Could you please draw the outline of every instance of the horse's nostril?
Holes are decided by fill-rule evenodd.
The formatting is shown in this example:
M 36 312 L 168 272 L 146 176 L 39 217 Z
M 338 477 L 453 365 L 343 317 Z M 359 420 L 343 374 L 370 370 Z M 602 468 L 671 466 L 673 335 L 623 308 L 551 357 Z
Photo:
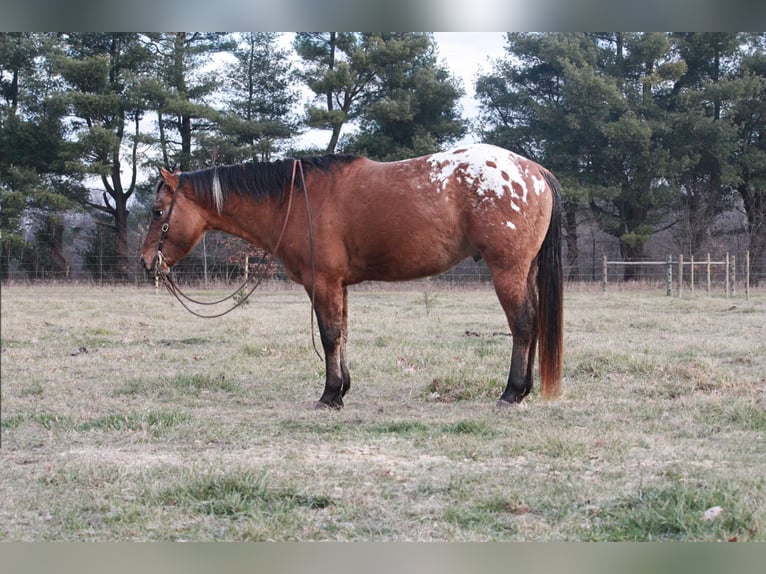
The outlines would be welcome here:
M 151 265 L 148 265 L 144 257 L 142 255 L 140 258 L 140 264 L 143 269 L 147 274 L 151 276 L 152 275 L 153 267 L 153 261 Z

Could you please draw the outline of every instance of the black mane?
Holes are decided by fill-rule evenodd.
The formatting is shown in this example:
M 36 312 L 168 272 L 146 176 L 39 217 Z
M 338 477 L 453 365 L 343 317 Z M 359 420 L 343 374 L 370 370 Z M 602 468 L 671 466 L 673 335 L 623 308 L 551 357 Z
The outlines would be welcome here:
M 213 191 L 213 181 L 216 173 L 220 184 L 223 205 L 232 194 L 251 197 L 258 201 L 271 198 L 282 201 L 291 183 L 293 166 L 295 159 L 289 158 L 270 162 L 249 162 L 204 169 L 180 174 L 180 187 L 188 182 L 197 198 L 211 206 L 215 206 Z M 299 158 L 305 175 L 317 171 L 328 173 L 338 167 L 353 162 L 361 156 L 350 154 L 329 154 L 327 155 Z M 295 176 L 295 190 L 301 190 L 304 186 L 299 169 Z

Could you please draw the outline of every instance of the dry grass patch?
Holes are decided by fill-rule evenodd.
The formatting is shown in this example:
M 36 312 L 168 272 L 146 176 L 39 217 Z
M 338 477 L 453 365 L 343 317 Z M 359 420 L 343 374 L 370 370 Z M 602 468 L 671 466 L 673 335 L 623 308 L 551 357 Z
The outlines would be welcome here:
M 204 322 L 187 314 L 167 296 L 145 288 L 3 287 L 2 324 L 2 448 L 0 452 L 0 537 L 11 540 L 765 540 L 766 296 L 757 292 L 750 301 L 701 297 L 678 300 L 653 292 L 593 293 L 572 291 L 566 295 L 564 396 L 557 402 L 542 403 L 536 390 L 522 408 L 497 410 L 493 404 L 505 386 L 511 342 L 503 315 L 490 287 L 462 290 L 442 289 L 434 282 L 389 290 L 357 289 L 351 292 L 349 359 L 353 382 L 343 412 L 314 411 L 311 407 L 323 388 L 323 365 L 311 349 L 309 303 L 301 289 L 260 290 L 250 304 L 222 319 Z M 722 510 L 707 520 L 704 512 L 717 506 Z

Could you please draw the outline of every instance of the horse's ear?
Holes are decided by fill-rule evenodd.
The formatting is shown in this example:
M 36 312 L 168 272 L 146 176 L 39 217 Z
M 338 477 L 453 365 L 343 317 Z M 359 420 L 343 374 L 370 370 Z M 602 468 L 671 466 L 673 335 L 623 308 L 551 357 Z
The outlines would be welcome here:
M 160 176 L 165 183 L 170 187 L 175 190 L 177 188 L 179 181 L 178 175 L 169 171 L 163 167 L 159 167 Z

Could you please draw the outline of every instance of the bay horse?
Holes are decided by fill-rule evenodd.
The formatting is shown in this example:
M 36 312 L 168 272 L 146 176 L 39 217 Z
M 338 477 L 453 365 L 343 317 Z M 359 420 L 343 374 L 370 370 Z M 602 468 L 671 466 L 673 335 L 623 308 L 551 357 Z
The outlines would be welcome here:
M 548 400 L 560 395 L 563 345 L 562 302 L 561 207 L 560 187 L 554 175 L 537 163 L 500 147 L 476 144 L 415 158 L 382 163 L 359 156 L 338 154 L 232 165 L 187 172 L 171 172 L 161 167 L 155 194 L 152 221 L 142 248 L 142 263 L 148 273 L 168 274 L 170 268 L 193 249 L 206 231 L 219 230 L 244 239 L 279 258 L 288 277 L 303 286 L 312 299 L 325 357 L 325 387 L 316 407 L 341 408 L 351 383 L 346 354 L 349 286 L 365 281 L 403 281 L 442 273 L 468 257 L 485 260 L 512 334 L 511 364 L 506 387 L 497 404 L 503 406 L 520 402 L 532 391 L 535 354 L 539 341 L 541 396 Z

